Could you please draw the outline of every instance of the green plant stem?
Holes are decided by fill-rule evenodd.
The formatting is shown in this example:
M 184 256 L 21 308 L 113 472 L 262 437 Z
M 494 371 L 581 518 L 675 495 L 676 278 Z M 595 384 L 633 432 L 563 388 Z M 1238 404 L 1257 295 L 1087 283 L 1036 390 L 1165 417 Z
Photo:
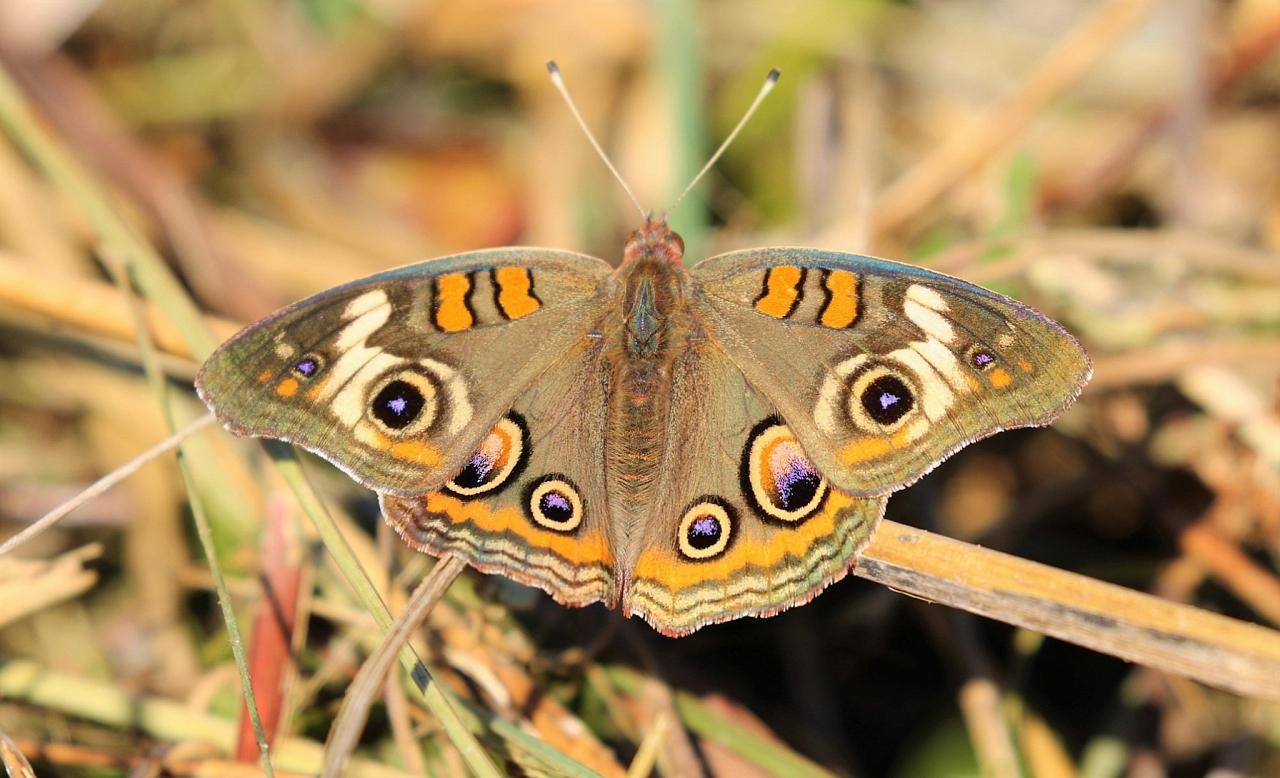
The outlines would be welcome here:
M 274 778 L 268 744 L 256 700 L 243 643 L 207 516 L 194 481 L 184 448 L 180 442 L 176 450 L 177 461 L 191 509 L 192 518 L 213 579 L 220 611 L 225 624 L 245 703 L 259 751 L 261 765 L 267 778 Z M 103 251 L 104 264 L 126 301 L 134 324 L 135 338 L 147 381 L 160 406 L 171 435 L 176 433 L 178 425 L 175 415 L 175 404 L 153 342 L 149 336 L 140 303 L 134 296 L 130 282 L 134 265 L 127 256 L 117 256 L 108 251 Z

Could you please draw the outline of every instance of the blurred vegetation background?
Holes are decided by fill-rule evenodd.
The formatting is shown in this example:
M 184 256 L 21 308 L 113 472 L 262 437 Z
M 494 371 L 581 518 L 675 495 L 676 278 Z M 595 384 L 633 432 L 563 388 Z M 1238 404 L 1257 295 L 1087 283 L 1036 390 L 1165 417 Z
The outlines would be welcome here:
M 1009 292 L 1067 324 L 1094 354 L 1097 379 L 1054 429 L 1011 432 L 967 449 L 889 504 L 890 518 L 1262 624 L 1280 625 L 1280 56 L 1280 3 L 1273 0 L 1041 0 L 715 2 L 524 0 L 8 0 L 0 3 L 0 62 L 31 106 L 128 223 L 154 246 L 222 336 L 292 300 L 372 272 L 447 252 L 505 244 L 552 245 L 617 260 L 637 217 L 546 80 L 545 60 L 557 59 L 583 113 L 645 205 L 664 208 L 738 119 L 770 66 L 783 69 L 781 83 L 706 182 L 671 218 L 695 257 L 758 244 L 802 244 L 911 260 Z M 605 776 L 655 767 L 663 775 L 977 776 L 974 743 L 1005 738 L 1016 759 L 985 767 L 991 775 L 1172 776 L 1280 775 L 1280 709 L 918 601 L 852 578 L 780 617 L 714 626 L 675 642 L 598 607 L 571 611 L 510 582 L 467 573 L 432 614 L 416 643 L 440 682 L 492 721 L 480 739 L 506 769 L 561 774 L 573 765 L 504 749 L 514 729 Z M 171 458 L 151 464 L 0 564 L 0 728 L 43 775 L 258 775 L 253 739 L 239 726 L 240 686 L 181 477 Z M 7 536 L 169 433 L 108 273 L 113 259 L 76 191 L 40 170 L 11 126 L 0 138 L 0 536 Z M 280 767 L 309 773 L 351 677 L 378 636 L 259 447 L 211 430 L 192 440 L 188 458 L 245 637 Z M 460 775 L 466 770 L 455 745 L 416 698 L 394 681 L 374 711 L 349 775 Z M 371 495 L 315 460 L 307 468 L 367 568 L 395 602 L 430 567 L 387 533 Z M 182 416 L 195 414 L 192 354 L 158 313 L 152 328 Z M 262 580 L 297 595 L 285 604 L 263 597 Z

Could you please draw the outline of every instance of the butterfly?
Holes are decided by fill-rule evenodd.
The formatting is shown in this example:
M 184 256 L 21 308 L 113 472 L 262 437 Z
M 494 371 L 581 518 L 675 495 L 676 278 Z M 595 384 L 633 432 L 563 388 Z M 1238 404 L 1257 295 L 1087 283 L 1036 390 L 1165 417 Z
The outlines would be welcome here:
M 615 605 L 672 637 L 739 616 L 769 616 L 810 600 L 852 568 L 884 512 L 887 496 L 917 480 L 959 448 L 1004 429 L 1050 423 L 1075 399 L 1092 373 L 1086 352 L 1063 327 L 1017 301 L 950 276 L 882 259 L 807 248 L 760 248 L 721 254 L 685 268 L 683 242 L 661 215 L 650 214 L 626 242 L 620 265 L 560 249 L 504 248 L 471 252 L 406 266 L 322 292 L 244 329 L 211 355 L 196 378 L 199 395 L 232 433 L 286 440 L 319 454 L 377 493 L 384 517 L 409 546 L 543 589 L 563 605 Z

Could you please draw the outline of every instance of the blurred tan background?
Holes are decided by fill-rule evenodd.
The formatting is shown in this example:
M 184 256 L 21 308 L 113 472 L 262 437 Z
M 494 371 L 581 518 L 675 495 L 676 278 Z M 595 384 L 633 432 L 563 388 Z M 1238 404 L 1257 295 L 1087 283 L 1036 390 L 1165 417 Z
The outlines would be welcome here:
M 968 449 L 890 504 L 889 517 L 1260 623 L 1280 624 L 1280 60 L 1280 3 L 1269 0 L 934 1 L 654 2 L 327 0 L 0 0 L 0 62 L 49 130 L 161 255 L 222 336 L 288 302 L 375 271 L 450 252 L 504 244 L 551 245 L 620 260 L 622 241 L 640 218 L 594 154 L 545 76 L 545 60 L 556 59 L 586 119 L 646 207 L 663 210 L 737 121 L 771 66 L 783 69 L 779 86 L 705 181 L 671 217 L 695 258 L 749 245 L 803 244 L 913 261 L 1006 291 L 1057 318 L 1081 337 L 1098 368 L 1080 403 L 1051 430 L 1010 433 Z M 965 694 L 995 693 L 1024 775 L 1260 775 L 1280 773 L 1278 710 L 1024 633 L 960 617 L 851 579 L 779 618 L 717 626 L 675 643 L 596 608 L 570 612 L 512 584 L 470 575 L 431 628 L 431 659 L 458 694 L 511 718 L 604 774 L 629 764 L 658 710 L 677 723 L 658 767 L 664 774 L 793 774 L 800 768 L 863 775 L 978 775 L 971 743 L 982 738 Z M 159 744 L 203 742 L 201 735 L 131 726 L 21 691 L 3 669 L 19 659 L 59 672 L 81 700 L 107 689 L 235 720 L 238 685 L 176 468 L 156 462 L 21 551 L 27 561 L 0 560 L 0 727 L 27 751 L 71 743 L 81 759 L 45 757 L 40 775 L 124 775 L 162 761 Z M 96 234 L 74 193 L 42 174 L 8 126 L 0 136 L 0 534 L 9 534 L 169 432 L 146 382 Z M 255 448 L 209 432 L 194 441 L 196 472 L 247 629 L 261 601 L 256 583 L 278 559 L 261 544 L 266 521 L 294 528 L 288 565 L 309 594 L 292 641 L 281 731 L 322 741 L 369 627 Z M 415 703 L 388 701 L 366 733 L 362 755 L 390 769 L 450 776 L 462 763 Z M 368 537 L 370 559 L 412 580 L 422 565 L 384 536 L 368 494 L 314 462 L 322 493 Z M 196 366 L 156 315 L 170 385 L 185 393 Z M 772 745 L 783 761 L 747 756 L 706 733 L 720 728 Z M 555 740 L 549 722 L 573 722 L 579 737 Z M 104 772 L 84 772 L 91 755 L 112 759 Z M 419 754 L 395 722 L 413 721 Z

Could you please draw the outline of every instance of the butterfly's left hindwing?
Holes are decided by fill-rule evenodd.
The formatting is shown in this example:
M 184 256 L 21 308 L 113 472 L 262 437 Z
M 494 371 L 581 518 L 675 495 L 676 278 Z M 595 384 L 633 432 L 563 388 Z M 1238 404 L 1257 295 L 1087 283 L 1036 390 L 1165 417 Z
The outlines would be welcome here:
M 407 266 L 321 293 L 250 326 L 219 348 L 203 366 L 196 383 L 202 398 L 233 432 L 292 441 L 329 459 L 366 486 L 382 492 L 413 494 L 435 489 L 455 473 L 516 398 L 570 344 L 580 339 L 607 295 L 608 266 L 601 261 L 568 252 L 516 248 L 471 253 Z
M 495 426 L 467 460 L 461 470 L 438 491 L 411 497 L 380 494 L 383 515 L 411 547 L 438 556 L 453 555 L 488 573 L 497 573 L 545 590 L 563 604 L 580 606 L 600 600 L 612 606 L 617 598 L 612 529 L 606 493 L 604 430 L 607 405 L 603 347 L 599 339 L 584 338 L 548 368 Z
M 835 485 L 857 495 L 882 495 L 910 484 L 958 448 L 1003 429 L 1050 423 L 1076 397 L 1091 374 L 1089 359 L 1077 341 L 1058 325 L 1023 304 L 960 280 L 907 265 L 850 254 L 783 248 L 740 251 L 707 259 L 693 268 L 695 307 L 730 357 L 784 417 L 820 469 Z

